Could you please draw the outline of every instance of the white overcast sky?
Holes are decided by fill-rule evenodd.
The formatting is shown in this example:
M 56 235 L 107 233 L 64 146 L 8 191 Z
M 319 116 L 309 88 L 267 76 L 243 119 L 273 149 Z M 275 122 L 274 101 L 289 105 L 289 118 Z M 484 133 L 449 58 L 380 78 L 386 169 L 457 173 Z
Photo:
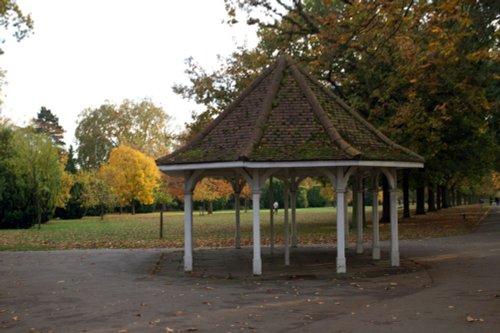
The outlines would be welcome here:
M 7 85 L 3 87 L 3 104 L 1 114 L 20 125 L 26 125 L 31 118 L 35 117 L 41 106 L 51 109 L 67 132 L 65 138 L 68 145 L 73 143 L 78 114 L 85 108 L 97 107 L 106 101 L 119 103 L 126 98 L 135 100 L 149 98 L 175 118 L 174 128 L 180 129 L 185 122 L 190 120 L 191 111 L 197 109 L 194 104 L 186 102 L 172 92 L 171 86 L 175 83 L 187 82 L 184 60 L 192 56 L 206 68 L 214 68 L 217 62 L 217 54 L 227 55 L 244 43 L 252 47 L 256 41 L 254 29 L 242 24 L 232 28 L 222 22 L 226 17 L 223 0 L 17 0 L 24 13 L 31 13 L 34 23 L 34 33 L 19 43 L 9 39 L 2 46 L 5 52 L 0 58 L 0 67 L 7 72 L 6 79 Z

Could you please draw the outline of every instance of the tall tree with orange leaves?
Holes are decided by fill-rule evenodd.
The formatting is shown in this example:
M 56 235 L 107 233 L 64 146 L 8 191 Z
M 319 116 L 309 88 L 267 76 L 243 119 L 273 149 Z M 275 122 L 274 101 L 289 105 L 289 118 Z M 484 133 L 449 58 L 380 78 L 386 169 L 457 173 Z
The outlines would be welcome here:
M 208 214 L 212 214 L 213 210 L 213 201 L 225 196 L 230 195 L 233 191 L 231 186 L 226 180 L 211 178 L 206 177 L 199 181 L 195 188 L 193 195 L 193 200 L 196 201 L 208 202 Z

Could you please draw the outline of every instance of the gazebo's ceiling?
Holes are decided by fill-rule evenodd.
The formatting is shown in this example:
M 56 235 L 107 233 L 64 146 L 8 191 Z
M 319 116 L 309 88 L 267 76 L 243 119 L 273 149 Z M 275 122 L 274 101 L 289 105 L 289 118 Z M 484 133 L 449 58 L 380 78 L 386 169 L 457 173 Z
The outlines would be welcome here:
M 329 89 L 308 74 L 286 55 L 282 55 L 277 62 L 266 70 L 217 118 L 188 144 L 171 154 L 156 160 L 159 166 L 168 166 L 203 163 L 232 164 L 227 162 L 260 163 L 322 161 L 331 162 L 350 161 L 354 162 L 371 161 L 407 162 L 418 164 L 423 163 L 423 158 L 407 149 L 398 145 L 386 137 L 346 104 Z

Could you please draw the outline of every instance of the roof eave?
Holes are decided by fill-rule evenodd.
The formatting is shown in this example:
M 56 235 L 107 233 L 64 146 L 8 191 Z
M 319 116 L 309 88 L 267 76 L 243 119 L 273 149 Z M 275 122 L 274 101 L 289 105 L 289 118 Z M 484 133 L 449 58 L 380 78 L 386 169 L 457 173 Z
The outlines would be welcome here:
M 181 173 L 184 171 L 201 170 L 202 169 L 207 170 L 245 168 L 252 169 L 294 168 L 317 168 L 340 167 L 347 167 L 351 166 L 360 167 L 385 167 L 402 169 L 409 168 L 424 168 L 423 162 L 391 161 L 361 160 L 339 160 L 337 161 L 288 161 L 266 162 L 238 161 L 220 162 L 194 163 L 163 165 L 158 166 L 160 170 L 167 173 Z

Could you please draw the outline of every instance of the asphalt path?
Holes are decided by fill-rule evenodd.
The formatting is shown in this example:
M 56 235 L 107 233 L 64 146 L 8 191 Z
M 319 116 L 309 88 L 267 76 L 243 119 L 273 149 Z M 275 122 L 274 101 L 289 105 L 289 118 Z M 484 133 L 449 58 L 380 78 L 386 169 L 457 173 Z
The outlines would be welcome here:
M 423 332 L 500 332 L 500 207 L 493 207 L 476 233 L 461 236 L 400 242 L 402 267 L 391 268 L 388 259 L 389 243 L 383 243 L 383 259 L 375 263 L 368 254 L 356 256 L 352 250 L 347 251 L 348 274 L 335 275 L 335 249 L 328 247 L 300 247 L 292 250 L 290 267 L 284 267 L 282 248 L 271 254 L 267 248 L 263 250 L 263 277 L 251 277 L 251 249 L 197 249 L 194 256 L 194 274 L 182 273 L 182 252 L 168 249 L 146 250 L 85 250 L 18 252 L 0 252 L 0 332 L 121 332 Z

